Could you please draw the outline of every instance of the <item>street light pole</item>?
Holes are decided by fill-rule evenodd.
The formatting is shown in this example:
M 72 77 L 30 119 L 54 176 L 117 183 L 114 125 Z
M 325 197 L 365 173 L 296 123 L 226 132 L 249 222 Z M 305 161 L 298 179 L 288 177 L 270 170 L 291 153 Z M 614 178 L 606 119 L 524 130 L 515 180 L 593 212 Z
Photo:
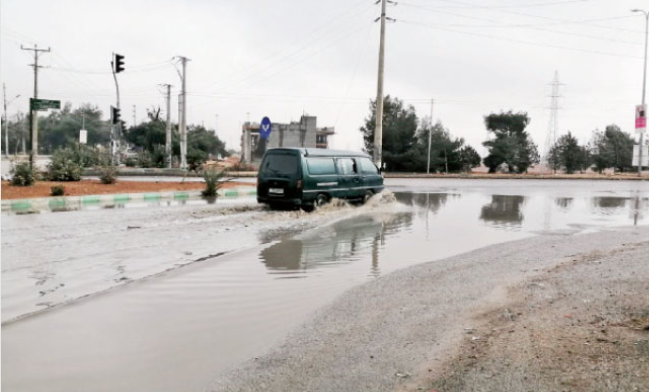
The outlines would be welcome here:
M 11 104 L 14 100 L 20 97 L 20 94 L 17 95 L 12 99 L 8 102 L 7 103 L 6 92 L 6 87 L 4 83 L 3 84 L 4 109 L 5 131 L 5 152 L 7 159 L 9 156 L 9 137 L 8 133 L 9 133 L 8 121 L 7 106 Z
M 640 12 L 644 15 L 646 20 L 645 35 L 645 47 L 644 62 L 643 79 L 642 102 L 643 107 L 646 103 L 646 88 L 647 66 L 647 47 L 649 39 L 649 11 L 639 9 L 635 9 L 631 12 Z M 638 167 L 638 176 L 642 175 L 643 146 L 644 142 L 644 131 L 640 135 L 640 139 Z

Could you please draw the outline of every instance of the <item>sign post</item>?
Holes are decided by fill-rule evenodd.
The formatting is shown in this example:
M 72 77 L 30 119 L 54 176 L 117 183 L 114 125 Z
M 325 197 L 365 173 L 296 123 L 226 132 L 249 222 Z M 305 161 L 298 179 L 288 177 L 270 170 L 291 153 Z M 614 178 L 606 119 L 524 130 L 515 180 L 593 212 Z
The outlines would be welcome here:
M 30 102 L 31 106 L 30 110 L 41 111 L 45 111 L 49 109 L 60 109 L 60 101 L 56 100 L 36 99 L 31 99 Z
M 261 139 L 266 139 L 269 137 L 272 130 L 272 124 L 269 118 L 264 116 L 261 122 L 259 131 Z

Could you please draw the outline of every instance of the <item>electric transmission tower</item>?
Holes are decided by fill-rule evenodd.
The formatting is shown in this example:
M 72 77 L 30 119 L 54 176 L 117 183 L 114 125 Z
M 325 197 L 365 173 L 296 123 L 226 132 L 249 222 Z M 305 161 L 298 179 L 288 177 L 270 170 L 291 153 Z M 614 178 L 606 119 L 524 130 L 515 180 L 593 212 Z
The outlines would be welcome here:
M 560 108 L 559 105 L 559 99 L 563 97 L 560 92 L 560 89 L 563 84 L 559 82 L 559 76 L 558 71 L 555 71 L 554 79 L 551 84 L 552 88 L 552 92 L 550 96 L 551 100 L 550 115 L 547 134 L 544 148 L 543 161 L 547 164 L 549 160 L 549 157 L 552 146 L 556 143 L 557 137 L 559 130 L 558 113 Z

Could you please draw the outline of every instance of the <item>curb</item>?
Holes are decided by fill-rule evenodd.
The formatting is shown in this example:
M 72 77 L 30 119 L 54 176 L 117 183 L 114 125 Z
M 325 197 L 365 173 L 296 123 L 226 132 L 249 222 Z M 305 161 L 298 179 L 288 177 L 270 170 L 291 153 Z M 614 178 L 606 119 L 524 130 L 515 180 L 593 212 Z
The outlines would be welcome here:
M 95 207 L 99 207 L 108 208 L 116 206 L 122 206 L 131 203 L 156 203 L 164 201 L 171 202 L 171 201 L 182 202 L 190 200 L 199 200 L 206 199 L 201 195 L 201 191 L 170 191 L 168 192 L 112 194 L 36 198 L 23 199 L 1 200 L 1 212 L 30 213 L 45 211 L 67 211 L 80 210 Z M 248 197 L 256 195 L 256 188 L 251 187 L 247 188 L 239 188 L 218 190 L 218 197 L 227 198 Z

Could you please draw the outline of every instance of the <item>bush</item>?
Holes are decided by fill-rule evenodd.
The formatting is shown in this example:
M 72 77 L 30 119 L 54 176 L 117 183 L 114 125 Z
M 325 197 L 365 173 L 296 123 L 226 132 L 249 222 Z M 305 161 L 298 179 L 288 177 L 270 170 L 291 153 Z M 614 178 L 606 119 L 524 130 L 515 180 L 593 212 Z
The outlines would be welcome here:
M 117 179 L 116 180 L 117 169 L 115 166 L 111 165 L 105 165 L 107 166 L 103 166 L 99 167 L 99 173 L 100 173 L 99 177 L 102 184 L 112 184 L 116 183 Z
M 29 163 L 30 162 L 21 162 L 12 167 L 10 172 L 11 176 L 11 185 L 18 186 L 32 186 L 36 180 L 36 174 Z
M 76 152 L 68 148 L 55 151 L 48 166 L 48 179 L 52 181 L 81 181 L 82 167 L 75 159 L 77 156 Z
M 190 171 L 198 171 L 206 160 L 208 159 L 208 153 L 198 149 L 189 147 L 187 154 L 187 161 L 188 167 Z
M 128 157 L 124 160 L 124 164 L 128 167 L 136 167 L 138 163 L 137 159 L 132 157 Z
M 217 191 L 222 187 L 223 183 L 221 181 L 225 176 L 225 170 L 219 171 L 212 169 L 203 171 L 203 177 L 206 184 L 206 188 L 202 192 L 203 197 L 215 197 L 218 195 Z
M 92 167 L 96 165 L 101 164 L 103 159 L 106 159 L 102 155 L 97 149 L 84 145 L 78 144 L 71 148 L 70 156 L 71 160 L 78 164 L 82 168 Z
M 151 153 L 151 158 L 153 166 L 153 167 L 160 168 L 164 168 L 165 166 L 166 159 L 165 150 L 165 146 L 163 145 L 158 144 L 153 147 L 153 151 Z
M 153 167 L 153 159 L 151 153 L 146 150 L 143 150 L 138 152 L 137 159 L 137 165 L 142 168 L 149 168 Z
M 50 195 L 53 196 L 63 196 L 65 193 L 65 187 L 62 185 L 56 185 L 51 187 L 51 191 Z
M 253 172 L 258 170 L 256 166 L 252 164 L 241 162 L 239 162 L 234 165 L 230 167 L 230 170 L 235 171 L 249 171 Z

